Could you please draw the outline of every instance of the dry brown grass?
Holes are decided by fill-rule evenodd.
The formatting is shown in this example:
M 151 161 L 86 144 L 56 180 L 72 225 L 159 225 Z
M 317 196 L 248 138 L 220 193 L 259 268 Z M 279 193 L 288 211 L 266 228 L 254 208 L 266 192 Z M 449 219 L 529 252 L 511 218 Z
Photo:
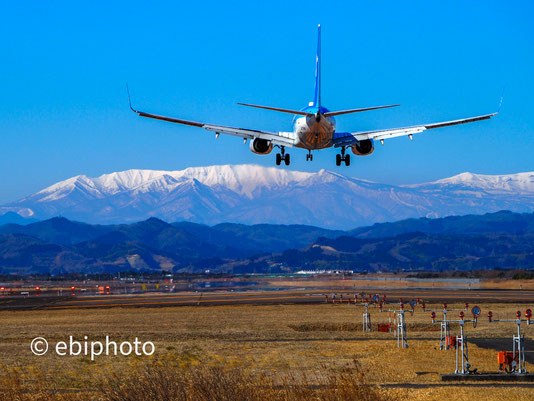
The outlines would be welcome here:
M 58 387 L 56 382 L 53 377 L 47 377 L 42 371 L 24 372 L 19 369 L 8 368 L 4 370 L 0 375 L 0 399 L 4 400 L 23 401 L 68 401 L 85 400 L 89 401 L 94 400 L 100 400 L 98 394 L 92 394 L 87 392 L 81 393 Z
M 288 327 L 296 331 L 301 332 L 320 331 L 327 332 L 350 331 L 362 331 L 362 326 L 355 323 L 335 323 L 313 322 L 307 322 L 309 323 L 295 324 L 289 324 Z
M 154 363 L 145 366 L 135 375 L 114 375 L 106 381 L 102 387 L 103 399 L 107 401 L 135 401 L 139 400 L 162 401 L 211 401 L 215 400 L 226 401 L 261 401 L 265 400 L 284 401 L 294 400 L 341 401 L 360 401 L 386 400 L 385 394 L 366 382 L 365 376 L 356 361 L 352 367 L 335 372 L 310 378 L 306 376 L 296 377 L 290 373 L 276 376 L 263 373 L 252 373 L 240 368 L 225 369 L 221 367 L 213 367 L 199 366 L 188 369 L 178 369 L 168 364 Z
M 350 388 L 346 374 L 352 380 L 365 372 L 365 380 L 354 383 L 370 385 L 376 394 L 401 399 L 446 399 L 446 389 L 439 387 L 407 389 L 394 387 L 408 383 L 423 386 L 440 386 L 440 374 L 454 371 L 454 352 L 439 350 L 439 331 L 439 325 L 431 326 L 429 312 L 407 313 L 409 349 L 398 350 L 392 333 L 361 332 L 363 309 L 350 305 L 319 304 L 315 305 L 287 305 L 188 307 L 0 312 L 0 367 L 5 374 L 0 376 L 0 399 L 31 400 L 84 400 L 123 395 L 140 388 L 172 381 L 182 383 L 181 389 L 199 386 L 216 377 L 221 386 L 238 380 L 256 384 L 245 391 L 274 391 L 279 398 L 286 394 L 286 399 L 294 399 L 299 391 L 315 400 L 323 386 Z M 107 335 L 117 341 L 139 339 L 156 343 L 156 354 L 152 357 L 100 357 L 94 362 L 83 356 L 59 357 L 51 353 L 41 357 L 33 356 L 29 349 L 31 339 L 38 336 L 46 337 L 51 344 L 70 336 L 80 339 L 86 334 L 91 340 L 100 340 Z M 532 398 L 531 389 L 513 387 L 514 391 L 490 387 L 487 392 L 458 386 L 453 388 L 457 399 L 483 399 L 496 400 Z M 483 317 L 475 330 L 466 324 L 466 335 L 481 337 L 511 337 L 514 330 L 513 325 L 490 324 Z M 470 361 L 478 370 L 496 371 L 496 352 L 470 344 Z M 494 305 L 480 304 L 484 316 L 492 308 L 495 318 L 512 318 L 517 309 L 524 310 L 528 305 L 506 304 Z M 378 322 L 388 322 L 388 314 L 372 308 L 373 330 Z M 524 331 L 530 339 L 534 333 L 532 326 Z M 427 305 L 427 309 L 440 309 L 442 305 Z M 352 367 L 353 360 L 357 360 L 361 371 Z M 344 384 L 337 387 L 331 384 L 340 379 Z M 460 308 L 463 304 L 450 304 L 449 308 Z M 173 387 L 164 391 L 180 391 Z M 458 326 L 452 325 L 453 335 Z
M 32 400 L 45 401 L 71 401 L 78 400 L 113 401 L 261 401 L 265 400 L 282 401 L 302 401 L 306 400 L 329 401 L 378 401 L 393 399 L 376 386 L 368 383 L 360 365 L 356 362 L 342 370 L 323 374 L 317 373 L 310 377 L 305 375 L 296 376 L 293 372 L 272 372 L 271 373 L 248 371 L 241 367 L 226 368 L 221 366 L 197 366 L 181 367 L 167 361 L 151 361 L 126 372 L 114 372 L 100 380 L 97 391 L 73 391 L 57 388 L 52 377 L 45 378 L 40 371 L 29 380 L 24 380 L 24 373 L 15 369 L 8 370 L 0 376 L 0 399 L 20 401 Z

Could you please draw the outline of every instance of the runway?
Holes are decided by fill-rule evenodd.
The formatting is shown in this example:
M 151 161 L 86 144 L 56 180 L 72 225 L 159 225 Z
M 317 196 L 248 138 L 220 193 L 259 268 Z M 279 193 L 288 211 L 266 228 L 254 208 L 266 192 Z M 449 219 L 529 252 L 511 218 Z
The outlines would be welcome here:
M 343 294 L 343 304 L 353 303 L 355 292 L 338 292 L 330 290 L 318 290 L 308 291 L 304 290 L 280 291 L 267 290 L 265 291 L 226 292 L 170 293 L 155 293 L 119 295 L 76 296 L 40 305 L 38 309 L 66 309 L 89 308 L 131 307 L 202 306 L 244 304 L 317 304 L 326 302 L 324 295 L 328 295 L 328 302 L 332 303 L 331 295 L 336 293 L 336 303 L 340 303 L 340 295 Z M 419 298 L 426 302 L 468 302 L 472 304 L 486 302 L 500 302 L 534 304 L 534 291 L 500 290 L 457 290 L 437 289 L 433 290 L 423 289 L 394 289 L 390 290 L 378 290 L 366 293 L 385 295 L 387 303 L 397 303 L 401 297 L 406 304 L 412 299 Z M 359 294 L 358 299 L 362 299 Z

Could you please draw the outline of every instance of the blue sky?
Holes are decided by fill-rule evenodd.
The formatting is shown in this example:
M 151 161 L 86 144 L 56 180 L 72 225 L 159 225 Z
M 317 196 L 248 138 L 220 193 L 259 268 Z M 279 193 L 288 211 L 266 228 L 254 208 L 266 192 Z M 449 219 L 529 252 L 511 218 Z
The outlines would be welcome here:
M 133 168 L 173 170 L 200 165 L 254 163 L 274 166 L 274 155 L 254 156 L 238 137 L 219 138 L 201 129 L 139 118 L 129 111 L 124 82 L 129 82 L 134 104 L 139 109 L 198 121 L 270 130 L 291 130 L 291 115 L 236 106 L 237 101 L 291 108 L 303 108 L 312 98 L 317 23 L 323 26 L 323 104 L 332 110 L 397 103 L 402 107 L 338 117 L 338 129 L 348 131 L 385 128 L 452 119 L 496 111 L 503 86 L 507 87 L 501 114 L 494 120 L 431 131 L 415 136 L 412 143 L 406 138 L 390 139 L 370 157 L 353 158 L 351 168 L 335 167 L 335 150 L 316 152 L 313 163 L 306 162 L 304 150 L 292 150 L 292 169 L 314 171 L 324 168 L 385 183 L 412 183 L 438 179 L 465 171 L 488 174 L 502 174 L 534 170 L 534 25 L 531 20 L 534 8 L 531 2 L 430 2 L 426 1 L 396 2 L 260 2 L 54 2 L 6 3 L 0 15 L 0 35 L 2 39 L 0 109 L 0 203 L 18 199 L 55 182 L 81 173 L 91 176 Z

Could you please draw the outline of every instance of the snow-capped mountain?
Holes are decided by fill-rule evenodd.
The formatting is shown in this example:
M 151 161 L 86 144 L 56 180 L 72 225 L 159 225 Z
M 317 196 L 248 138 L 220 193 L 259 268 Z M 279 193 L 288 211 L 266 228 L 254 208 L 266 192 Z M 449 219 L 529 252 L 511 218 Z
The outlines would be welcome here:
M 171 222 L 185 220 L 213 225 L 222 222 L 234 222 L 247 224 L 264 223 L 308 224 L 325 227 L 346 229 L 369 224 L 413 217 L 442 217 L 450 215 L 479 214 L 506 209 L 517 212 L 534 211 L 534 173 L 492 176 L 467 173 L 429 183 L 401 186 L 388 185 L 355 178 L 324 170 L 314 173 L 301 172 L 255 165 L 226 165 L 193 168 L 177 171 L 130 170 L 108 174 L 95 178 L 80 175 L 57 183 L 21 200 L 0 206 L 0 213 L 15 212 L 22 216 L 43 219 L 60 215 L 71 219 L 93 223 L 113 223 L 137 221 L 155 217 Z

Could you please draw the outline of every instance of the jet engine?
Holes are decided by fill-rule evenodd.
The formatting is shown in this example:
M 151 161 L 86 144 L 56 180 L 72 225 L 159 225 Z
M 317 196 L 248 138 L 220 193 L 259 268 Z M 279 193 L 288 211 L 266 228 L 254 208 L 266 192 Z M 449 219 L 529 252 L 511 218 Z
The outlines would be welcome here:
M 254 138 L 254 139 L 250 141 L 250 149 L 253 153 L 266 155 L 267 154 L 271 153 L 273 146 L 271 142 L 265 139 L 258 138 Z
M 368 139 L 357 142 L 351 146 L 352 151 L 355 155 L 362 156 L 371 154 L 374 150 L 374 145 L 372 140 Z

